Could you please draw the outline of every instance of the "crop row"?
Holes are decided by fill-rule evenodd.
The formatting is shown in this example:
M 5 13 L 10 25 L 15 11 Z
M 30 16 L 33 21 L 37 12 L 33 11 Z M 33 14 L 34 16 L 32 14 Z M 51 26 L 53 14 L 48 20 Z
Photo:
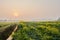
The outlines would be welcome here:
M 11 24 L 4 27 L 1 27 L 0 30 L 0 40 L 6 40 L 10 35 L 16 26 L 16 24 Z

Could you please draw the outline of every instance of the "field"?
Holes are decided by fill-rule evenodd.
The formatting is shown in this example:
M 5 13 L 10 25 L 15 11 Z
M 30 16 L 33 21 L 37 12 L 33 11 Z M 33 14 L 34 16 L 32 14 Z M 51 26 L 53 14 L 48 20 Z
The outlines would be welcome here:
M 0 22 L 0 28 L 11 24 L 11 22 Z
M 53 21 L 39 22 L 26 22 L 23 21 L 15 23 L 13 22 L 14 23 L 10 22 L 0 22 L 0 40 L 4 40 L 8 38 L 15 28 L 17 24 L 18 28 L 16 31 L 17 32 L 13 32 L 15 33 L 11 36 L 13 36 L 13 40 L 60 40 L 60 21 Z
M 0 22 L 0 40 L 6 40 L 10 35 L 15 28 L 16 24 L 12 22 Z
M 18 29 L 16 33 L 15 31 L 15 34 L 13 36 L 13 40 L 60 40 L 60 22 L 20 22 L 18 25 Z

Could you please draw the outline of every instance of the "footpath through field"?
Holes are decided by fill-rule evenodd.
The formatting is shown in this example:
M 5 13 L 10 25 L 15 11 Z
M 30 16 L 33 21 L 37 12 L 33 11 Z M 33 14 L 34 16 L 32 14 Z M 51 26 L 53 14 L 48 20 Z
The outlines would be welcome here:
M 7 40 L 12 40 L 14 38 L 12 36 L 14 33 L 18 28 L 17 24 L 15 28 L 9 37 L 8 36 Z

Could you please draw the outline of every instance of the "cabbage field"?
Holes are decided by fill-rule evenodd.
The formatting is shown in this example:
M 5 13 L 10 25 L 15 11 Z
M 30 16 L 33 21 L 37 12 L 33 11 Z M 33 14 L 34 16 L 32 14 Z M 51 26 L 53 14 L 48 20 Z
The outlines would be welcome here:
M 17 32 L 15 32 L 13 36 L 13 40 L 60 40 L 60 22 L 21 22 L 18 24 L 18 28 Z

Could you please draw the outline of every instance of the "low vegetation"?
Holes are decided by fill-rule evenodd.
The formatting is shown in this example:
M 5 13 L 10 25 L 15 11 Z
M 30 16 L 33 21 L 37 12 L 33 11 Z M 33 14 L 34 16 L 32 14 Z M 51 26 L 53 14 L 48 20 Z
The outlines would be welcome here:
M 15 34 L 13 36 L 13 40 L 60 40 L 60 22 L 20 22 L 18 26 L 18 29 L 16 33 L 15 31 Z

